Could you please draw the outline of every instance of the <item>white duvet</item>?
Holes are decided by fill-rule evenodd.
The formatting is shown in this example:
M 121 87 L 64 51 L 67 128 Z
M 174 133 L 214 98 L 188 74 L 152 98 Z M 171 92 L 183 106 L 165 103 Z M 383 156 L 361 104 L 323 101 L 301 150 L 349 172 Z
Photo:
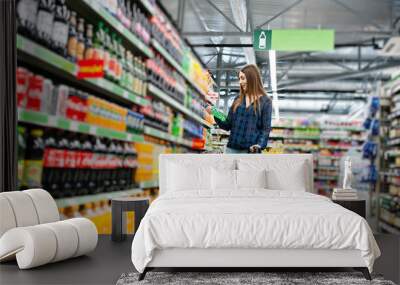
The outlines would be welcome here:
M 359 249 L 367 267 L 372 272 L 374 260 L 380 256 L 380 252 L 369 226 L 365 220 L 358 215 L 332 202 L 328 198 L 306 192 L 292 191 L 281 191 L 261 189 L 249 189 L 240 191 L 208 193 L 193 191 L 187 191 L 167 193 L 161 196 L 154 201 L 143 219 L 134 238 L 132 246 L 132 261 L 136 269 L 141 273 L 152 258 L 155 249 L 176 248 L 261 248 L 342 249 Z

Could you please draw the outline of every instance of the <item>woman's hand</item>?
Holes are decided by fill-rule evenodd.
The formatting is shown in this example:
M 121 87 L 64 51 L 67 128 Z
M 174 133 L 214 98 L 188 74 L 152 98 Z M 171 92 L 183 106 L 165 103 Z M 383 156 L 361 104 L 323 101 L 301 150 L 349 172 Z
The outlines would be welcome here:
M 206 111 L 210 114 L 212 113 L 211 109 L 212 107 L 213 106 L 209 105 L 206 107 Z
M 252 153 L 261 153 L 261 149 L 260 145 L 257 144 L 255 145 L 250 146 L 249 151 Z

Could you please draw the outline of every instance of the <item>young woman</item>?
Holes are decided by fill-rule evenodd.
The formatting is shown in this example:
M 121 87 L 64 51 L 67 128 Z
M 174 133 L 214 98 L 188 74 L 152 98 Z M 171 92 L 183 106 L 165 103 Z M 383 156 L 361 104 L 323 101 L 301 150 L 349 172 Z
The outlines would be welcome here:
M 230 135 L 226 150 L 226 153 L 246 153 L 250 152 L 254 153 L 259 152 L 266 148 L 271 128 L 272 104 L 271 100 L 267 95 L 263 88 L 262 82 L 259 70 L 256 65 L 251 64 L 246 66 L 239 72 L 240 94 L 235 99 L 230 109 L 226 120 L 222 121 L 217 118 L 215 120 L 219 127 L 225 130 L 230 131 Z

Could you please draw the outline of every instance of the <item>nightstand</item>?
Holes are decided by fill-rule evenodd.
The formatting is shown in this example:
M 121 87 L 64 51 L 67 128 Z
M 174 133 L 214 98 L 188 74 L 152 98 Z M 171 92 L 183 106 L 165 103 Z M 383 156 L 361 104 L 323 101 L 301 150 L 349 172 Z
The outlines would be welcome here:
M 131 211 L 135 211 L 135 233 L 137 229 L 149 206 L 149 198 L 124 197 L 112 199 L 112 236 L 111 234 L 112 241 L 122 241 L 126 239 L 126 224 L 127 226 L 126 217 L 126 212 Z
M 345 208 L 354 212 L 361 216 L 361 217 L 366 218 L 366 200 L 359 199 L 353 200 L 334 200 L 332 199 L 333 202 L 338 204 Z

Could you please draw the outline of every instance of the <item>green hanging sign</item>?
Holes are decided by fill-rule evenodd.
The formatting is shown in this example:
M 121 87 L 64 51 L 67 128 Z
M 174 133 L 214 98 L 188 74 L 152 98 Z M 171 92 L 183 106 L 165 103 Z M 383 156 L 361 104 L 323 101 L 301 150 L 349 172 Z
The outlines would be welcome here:
M 270 50 L 283 51 L 329 51 L 334 50 L 334 30 L 328 29 L 288 29 L 266 30 L 262 30 L 258 29 L 253 32 L 253 46 L 256 51 L 266 51 Z

